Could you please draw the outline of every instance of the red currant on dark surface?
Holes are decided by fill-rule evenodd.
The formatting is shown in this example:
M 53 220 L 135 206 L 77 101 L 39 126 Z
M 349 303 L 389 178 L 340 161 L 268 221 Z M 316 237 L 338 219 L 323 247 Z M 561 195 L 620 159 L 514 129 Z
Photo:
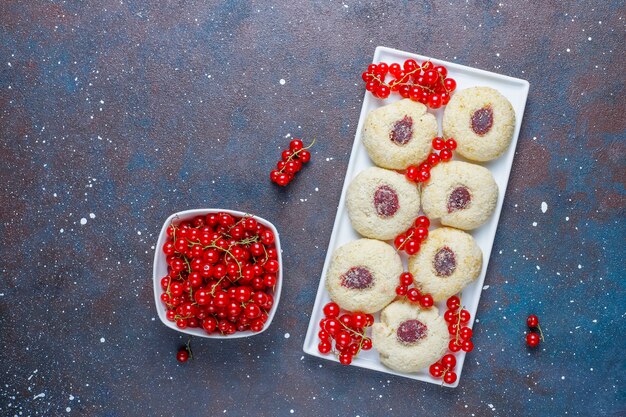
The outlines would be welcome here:
M 303 165 L 309 162 L 311 158 L 311 153 L 307 150 L 315 144 L 315 140 L 305 148 L 301 139 L 294 139 L 290 142 L 289 149 L 283 150 L 281 154 L 281 161 L 278 162 L 276 169 L 270 172 L 270 180 L 280 186 L 286 186 L 291 182 L 296 174 L 302 169 Z
M 529 315 L 527 319 L 527 324 L 529 328 L 536 328 L 539 324 L 539 320 L 537 316 L 535 315 Z
M 526 335 L 526 342 L 529 347 L 536 347 L 540 342 L 540 335 L 534 332 L 531 332 Z
M 176 357 L 179 362 L 183 363 L 187 362 L 189 358 L 189 354 L 185 348 L 180 348 L 182 349 L 178 350 Z

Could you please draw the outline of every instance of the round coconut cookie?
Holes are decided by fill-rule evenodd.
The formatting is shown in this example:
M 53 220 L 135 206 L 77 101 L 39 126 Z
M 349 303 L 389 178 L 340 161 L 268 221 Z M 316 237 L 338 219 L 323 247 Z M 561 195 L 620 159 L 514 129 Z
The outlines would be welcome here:
M 453 137 L 456 141 L 458 146 L 456 150 L 461 156 L 474 161 L 488 161 L 496 158 L 503 154 L 510 145 L 514 132 L 516 117 L 511 103 L 495 89 L 487 87 L 474 87 L 456 92 L 452 97 L 444 112 L 443 121 L 443 132 L 446 137 Z
M 399 276 L 403 271 L 402 261 L 399 256 L 391 246 L 381 241 L 369 239 L 360 239 L 341 246 L 333 254 L 326 278 L 326 286 L 332 300 L 342 308 L 351 311 L 358 311 L 366 313 L 373 313 L 379 311 L 393 300 L 396 296 L 395 289 Z
M 431 149 L 432 138 L 436 136 L 438 128 L 435 116 L 427 112 L 425 105 L 408 99 L 404 99 L 372 111 L 368 114 L 363 131 L 363 142 L 370 157 L 375 164 L 383 168 L 403 170 L 411 165 L 418 165 L 427 157 Z
M 391 239 L 408 228 L 419 214 L 420 204 L 420 198 L 418 189 L 416 185 L 407 180 L 405 176 L 393 171 L 375 167 L 371 167 L 361 172 L 353 179 L 348 188 L 346 196 L 346 202 L 348 213 L 354 228 L 357 232 L 366 237 L 383 240 Z
M 437 307 L 423 309 L 407 301 L 396 301 L 385 308 L 380 314 L 380 323 L 373 324 L 372 337 L 373 345 L 379 353 L 381 363 L 396 371 L 405 372 L 416 372 L 440 359 L 445 354 L 449 340 L 449 335 L 447 326 L 443 318 L 439 315 Z
M 494 211 L 498 196 L 498 187 L 491 173 L 488 169 L 478 165 L 459 161 L 452 161 L 445 163 L 441 163 L 431 169 L 430 174 L 430 180 L 423 186 L 421 195 L 423 212 L 430 218 L 439 218 L 443 225 L 450 226 L 465 230 L 475 229 L 487 221 Z
M 426 293 L 430 293 L 435 301 L 442 301 L 457 293 L 479 276 L 482 266 L 482 252 L 472 236 L 465 232 L 448 227 L 444 227 L 435 230 L 430 233 L 417 254 L 409 258 L 409 270 L 413 275 L 415 285 Z

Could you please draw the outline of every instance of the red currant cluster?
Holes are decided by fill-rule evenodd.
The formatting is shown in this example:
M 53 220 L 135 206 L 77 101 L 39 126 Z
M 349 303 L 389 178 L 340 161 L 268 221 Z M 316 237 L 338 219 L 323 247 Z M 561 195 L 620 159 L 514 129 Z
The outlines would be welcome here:
M 419 251 L 421 243 L 428 237 L 428 229 L 430 225 L 429 219 L 425 216 L 420 216 L 415 219 L 414 226 L 395 238 L 394 243 L 398 251 L 404 251 L 409 255 L 414 255 Z
M 471 317 L 470 313 L 466 310 L 460 307 L 461 305 L 459 296 L 452 296 L 447 301 L 447 310 L 444 315 L 444 319 L 449 325 L 448 329 L 450 334 L 449 350 L 452 352 L 457 352 L 460 350 L 467 352 L 473 351 L 474 346 L 471 340 L 473 333 L 471 328 L 463 325 L 468 323 Z
M 279 270 L 278 254 L 274 243 L 275 235 L 252 217 L 239 218 L 222 212 L 198 216 L 192 220 L 170 225 L 167 230 L 167 240 L 162 249 L 167 256 L 168 274 L 160 280 L 163 291 L 161 298 L 167 309 L 167 319 L 174 322 L 180 329 L 201 327 L 209 334 L 217 330 L 224 335 L 247 330 L 258 332 L 262 330 L 268 317 L 267 313 L 274 303 L 273 294 Z
M 341 314 L 340 308 L 335 302 L 330 302 L 323 307 L 325 318 L 320 321 L 320 330 L 318 334 L 320 341 L 318 348 L 319 352 L 323 354 L 329 353 L 333 347 L 333 339 L 336 354 L 338 354 L 340 363 L 344 365 L 349 365 L 354 357 L 362 350 L 370 350 L 372 347 L 372 341 L 366 334 L 365 329 L 374 323 L 374 317 L 370 314 L 366 314 L 358 312 Z
M 539 330 L 539 334 L 535 332 L 531 331 L 526 336 L 526 342 L 529 347 L 536 347 L 544 338 L 543 333 L 539 324 L 539 318 L 535 315 L 530 315 L 527 319 L 527 325 L 531 330 L 535 328 Z
M 304 148 L 303 143 L 300 139 L 293 139 L 290 143 L 290 149 L 284 150 L 281 155 L 282 159 L 277 164 L 277 169 L 271 171 L 270 176 L 271 181 L 281 186 L 287 186 L 294 178 L 295 174 L 301 170 L 304 164 L 308 163 L 311 159 L 311 155 L 308 149 L 315 143 L 315 139 L 308 147 Z
M 440 137 L 435 137 L 432 142 L 432 148 L 437 151 L 439 151 L 439 154 L 433 152 L 429 154 L 426 160 L 418 166 L 413 165 L 406 168 L 405 174 L 406 178 L 414 182 L 425 182 L 429 180 L 431 168 L 435 166 L 440 162 L 446 162 L 452 159 L 452 152 L 457 146 L 456 141 L 452 138 L 445 140 Z
M 456 364 L 456 360 L 455 356 L 451 354 L 447 354 L 442 357 L 441 360 L 431 365 L 429 369 L 430 374 L 434 377 L 437 378 L 443 377 L 443 381 L 447 384 L 453 384 L 457 380 L 457 376 L 454 370 Z
M 362 78 L 366 85 L 366 90 L 370 92 L 376 97 L 385 99 L 393 92 L 397 92 L 404 98 L 409 98 L 414 101 L 418 101 L 434 109 L 448 104 L 451 94 L 456 88 L 455 79 L 447 78 L 448 70 L 443 66 L 435 66 L 432 62 L 427 61 L 420 65 L 414 59 L 407 59 L 402 66 L 398 63 L 388 64 L 383 62 L 369 65 L 367 71 L 362 74 Z M 386 80 L 387 75 L 392 78 L 387 84 Z
M 179 362 L 183 363 L 187 362 L 189 358 L 193 359 L 193 355 L 191 350 L 190 341 L 191 343 L 191 338 L 189 338 L 186 344 L 180 347 L 177 353 L 176 357 Z
M 425 308 L 429 308 L 433 306 L 434 302 L 433 297 L 429 294 L 421 294 L 418 288 L 414 287 L 412 288 L 408 288 L 414 283 L 413 279 L 413 275 L 409 272 L 405 272 L 400 275 L 400 285 L 396 287 L 396 294 L 400 296 L 405 296 L 410 301 L 414 303 L 419 303 L 421 307 Z

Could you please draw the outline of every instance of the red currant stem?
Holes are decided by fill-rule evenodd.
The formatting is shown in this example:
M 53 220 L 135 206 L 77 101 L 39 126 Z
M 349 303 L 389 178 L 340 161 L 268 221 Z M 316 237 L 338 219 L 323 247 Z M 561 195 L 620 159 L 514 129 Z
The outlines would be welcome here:
M 397 251 L 401 250 L 402 246 L 413 236 L 414 232 L 411 232 L 402 243 L 398 246 Z
M 448 372 L 449 372 L 450 368 L 451 367 L 446 367 L 442 375 L 442 381 L 441 386 L 443 387 L 445 383 L 445 377 Z
M 539 330 L 541 340 L 545 342 L 544 336 L 542 330 L 541 331 L 541 327 L 538 323 L 537 325 L 537 329 Z
M 185 346 L 186 349 L 189 354 L 189 356 L 192 360 L 193 358 L 193 354 L 191 348 L 191 336 L 190 336 Z
M 303 150 L 311 148 L 315 143 L 316 141 L 315 137 L 313 140 L 308 146 L 298 150 L 292 153 L 293 154 L 289 156 L 285 162 L 285 164 L 293 159 Z M 282 173 L 285 167 L 284 167 L 277 172 Z
M 460 345 L 459 342 L 460 323 L 461 319 L 460 316 L 461 312 L 464 308 L 464 306 L 460 305 L 459 310 L 457 316 L 457 325 L 455 337 L 455 344 Z
M 190 264 L 186 256 L 183 256 L 185 262 L 187 266 L 188 272 L 189 273 L 191 273 L 192 272 Z

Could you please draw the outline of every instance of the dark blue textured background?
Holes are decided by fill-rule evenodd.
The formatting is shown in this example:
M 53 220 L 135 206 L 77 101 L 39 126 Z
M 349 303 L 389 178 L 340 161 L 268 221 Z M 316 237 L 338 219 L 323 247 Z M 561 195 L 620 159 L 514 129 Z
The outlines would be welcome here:
M 349 416 L 408 415 L 626 415 L 624 316 L 626 309 L 624 281 L 624 129 L 624 2 L 498 1 L 445 2 L 236 2 L 110 0 L 86 2 L 4 0 L 0 4 L 0 129 L 2 220 L 0 303 L 0 415 L 191 415 L 326 415 Z M 363 96 L 360 75 L 379 44 L 530 80 L 531 88 L 512 174 L 475 327 L 475 350 L 467 359 L 460 387 L 453 390 L 303 356 L 301 349 L 328 242 Z M 250 339 L 223 342 L 194 339 L 195 360 L 181 367 L 173 357 L 183 338 L 158 322 L 153 304 L 151 274 L 153 249 L 161 223 L 171 212 L 198 207 L 226 207 L 255 213 L 276 223 L 283 238 L 286 277 L 280 309 L 269 331 Z M 287 135 L 318 139 L 311 164 L 285 191 L 272 186 L 266 177 L 288 141 Z M 530 311 L 539 314 L 547 340 L 534 352 L 524 347 L 525 317 Z

